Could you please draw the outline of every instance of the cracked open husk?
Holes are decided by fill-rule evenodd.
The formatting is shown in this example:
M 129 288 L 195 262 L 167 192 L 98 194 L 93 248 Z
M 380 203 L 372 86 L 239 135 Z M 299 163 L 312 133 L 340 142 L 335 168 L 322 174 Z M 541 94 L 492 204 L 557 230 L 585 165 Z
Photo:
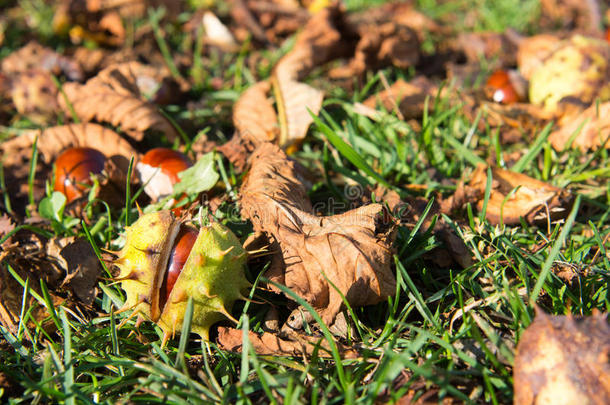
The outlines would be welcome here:
M 122 310 L 132 309 L 142 319 L 148 319 L 157 323 L 164 333 L 164 341 L 181 329 L 189 297 L 193 299 L 194 307 L 191 331 L 200 335 L 203 339 L 207 339 L 211 325 L 225 318 L 231 318 L 230 312 L 234 302 L 238 299 L 243 298 L 242 294 L 250 285 L 244 274 L 244 267 L 247 255 L 239 241 L 229 229 L 217 223 L 201 227 L 186 261 L 170 291 L 165 296 L 162 292 L 167 279 L 168 264 L 172 257 L 172 249 L 181 228 L 186 226 L 183 222 L 175 218 L 170 210 L 143 215 L 131 226 L 126 229 L 126 243 L 114 263 L 121 270 L 117 278 L 126 293 L 127 298 Z

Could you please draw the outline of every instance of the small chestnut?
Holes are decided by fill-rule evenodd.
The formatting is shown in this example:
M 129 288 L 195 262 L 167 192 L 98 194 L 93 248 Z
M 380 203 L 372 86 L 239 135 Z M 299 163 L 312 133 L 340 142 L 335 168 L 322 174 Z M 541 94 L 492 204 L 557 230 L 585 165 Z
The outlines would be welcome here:
M 177 174 L 193 165 L 189 158 L 180 152 L 165 148 L 156 148 L 147 152 L 136 166 L 136 170 L 141 181 L 144 185 L 144 191 L 152 200 L 156 201 L 172 194 L 174 185 L 181 180 Z
M 82 196 L 92 184 L 91 174 L 100 174 L 104 168 L 106 159 L 105 155 L 96 149 L 85 147 L 74 147 L 66 150 L 59 155 L 55 162 L 55 175 L 54 190 L 62 192 L 66 197 L 68 203 Z
M 493 101 L 505 104 L 511 104 L 520 101 L 520 96 L 513 85 L 510 77 L 507 71 L 503 70 L 497 70 L 487 79 L 486 86 L 488 91 Z
M 161 286 L 160 297 L 163 304 L 167 301 L 176 281 L 182 270 L 186 261 L 189 256 L 196 239 L 198 235 L 198 231 L 190 227 L 182 225 L 172 247 L 164 279 Z

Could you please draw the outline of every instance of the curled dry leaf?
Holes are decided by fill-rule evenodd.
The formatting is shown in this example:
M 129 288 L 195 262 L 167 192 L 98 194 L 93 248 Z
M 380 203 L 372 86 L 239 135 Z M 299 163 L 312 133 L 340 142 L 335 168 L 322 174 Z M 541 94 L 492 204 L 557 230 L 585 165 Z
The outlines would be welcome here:
M 91 305 L 95 297 L 97 292 L 96 288 L 101 271 L 100 263 L 90 243 L 85 238 L 79 238 L 70 237 L 66 238 L 55 238 L 49 241 L 47 245 L 47 254 L 49 258 L 55 261 L 60 269 L 64 272 L 65 276 L 60 287 L 68 287 L 77 298 L 86 305 Z
M 553 115 L 542 108 L 528 103 L 521 103 L 503 104 L 495 102 L 482 101 L 477 108 L 472 111 L 477 114 L 481 111 L 486 115 L 486 119 L 480 125 L 485 126 L 496 127 L 505 126 L 500 134 L 504 138 L 504 132 L 507 131 L 515 130 L 521 134 L 525 132 L 534 132 L 538 128 L 542 127 L 547 121 L 553 118 Z
M 503 223 L 509 225 L 519 224 L 521 216 L 529 223 L 548 220 L 550 214 L 550 221 L 564 218 L 569 212 L 573 198 L 570 192 L 522 174 L 498 168 L 492 168 L 492 179 L 491 192 L 486 211 L 486 218 L 493 224 Z M 477 208 L 481 211 L 484 201 L 484 197 L 487 181 L 487 167 L 480 164 L 472 175 L 468 186 L 474 189 L 478 195 Z
M 555 48 L 539 67 L 533 70 L 530 78 L 529 97 L 531 103 L 543 106 L 549 112 L 559 112 L 559 102 L 566 99 L 574 98 L 585 104 L 591 104 L 597 97 L 602 101 L 610 100 L 610 84 L 608 80 L 610 76 L 610 44 L 600 39 L 574 35 L 569 40 L 563 41 Z
M 294 34 L 297 30 L 301 29 L 310 17 L 310 13 L 300 5 L 298 1 L 286 0 L 278 1 L 274 0 L 270 1 L 250 0 L 233 0 L 232 3 L 231 13 L 232 19 L 236 24 L 235 34 L 241 42 L 245 41 L 248 37 L 252 36 L 259 44 L 279 44 L 290 35 Z
M 610 148 L 610 102 L 605 102 L 598 105 L 593 105 L 580 114 L 576 115 L 568 115 L 561 118 L 558 129 L 550 134 L 549 140 L 554 148 L 559 151 L 563 150 L 568 147 L 577 147 L 584 151 L 591 149 L 595 150 L 601 147 Z M 572 143 L 568 142 L 575 135 Z
M 5 237 L 3 236 L 15 229 L 15 225 L 13 222 L 12 218 L 10 217 L 6 214 L 2 214 L 2 216 L 0 216 L 0 238 Z
M 276 140 L 279 130 L 276 111 L 268 97 L 271 85 L 266 81 L 262 81 L 257 83 L 246 90 L 240 97 L 233 107 L 232 119 L 239 136 L 246 142 L 254 146 L 256 146 L 264 142 L 272 142 Z
M 397 2 L 395 3 L 388 3 L 376 8 L 367 9 L 353 16 L 350 16 L 350 22 L 357 23 L 357 20 L 363 20 L 371 22 L 387 22 L 389 15 L 391 20 L 400 25 L 407 26 L 415 31 L 420 41 L 423 41 L 429 33 L 433 33 L 437 34 L 444 33 L 449 34 L 450 28 L 439 24 L 414 8 L 409 2 Z
M 182 2 L 167 0 L 94 0 L 85 1 L 77 0 L 64 0 L 59 2 L 53 18 L 53 27 L 55 32 L 59 34 L 69 34 L 71 39 L 75 44 L 86 40 L 106 45 L 117 46 L 124 42 L 126 29 L 123 23 L 123 19 L 133 19 L 145 17 L 150 9 L 164 8 L 166 17 L 174 17 L 182 10 Z
M 37 139 L 37 149 L 41 156 L 36 170 L 35 189 L 35 197 L 40 198 L 44 193 L 44 180 L 50 178 L 51 166 L 59 154 L 64 150 L 71 147 L 90 147 L 100 151 L 110 158 L 107 162 L 105 170 L 113 183 L 121 187 L 125 182 L 130 157 L 135 157 L 136 161 L 139 153 L 117 133 L 98 124 L 86 123 L 52 127 L 42 130 L 32 130 L 26 131 L 20 135 L 1 144 L 0 149 L 3 153 L 3 163 L 6 169 L 7 183 L 11 198 L 19 198 L 27 196 L 28 188 L 29 163 L 31 158 L 33 142 Z M 117 193 L 114 189 L 110 194 L 116 201 Z
M 57 97 L 58 91 L 49 72 L 41 70 L 28 70 L 14 76 L 10 82 L 10 86 L 9 93 L 16 110 L 20 113 L 26 115 L 35 122 L 45 125 L 55 117 L 58 109 Z
M 46 71 L 57 76 L 64 74 L 69 80 L 79 81 L 84 79 L 83 72 L 79 64 L 71 59 L 39 44 L 32 41 L 23 47 L 8 56 L 2 60 L 1 67 L 2 72 L 7 75 L 16 75 L 33 69 Z
M 576 29 L 594 34 L 599 34 L 601 30 L 602 16 L 599 0 L 540 0 L 541 10 L 541 18 L 540 25 L 548 27 L 552 29 L 562 28 L 571 30 Z
M 308 128 L 313 121 L 309 111 L 316 116 L 321 108 L 323 99 L 323 92 L 300 81 L 316 66 L 337 57 L 338 48 L 341 44 L 341 35 L 335 25 L 335 21 L 342 16 L 339 10 L 333 7 L 323 10 L 310 19 L 298 37 L 292 50 L 279 60 L 274 69 L 272 81 L 278 107 L 280 123 L 280 131 L 279 144 L 284 148 L 300 142 L 305 136 Z
M 349 78 L 354 76 L 359 77 L 368 69 L 376 70 L 388 66 L 394 66 L 404 69 L 416 65 L 420 56 L 418 35 L 412 28 L 399 24 L 394 21 L 380 22 L 361 24 L 355 28 L 360 38 L 357 43 L 354 56 L 346 66 L 334 69 L 328 74 L 333 78 Z
M 138 157 L 139 153 L 125 140 L 117 133 L 100 125 L 91 123 L 81 123 L 52 127 L 42 130 L 30 130 L 17 137 L 3 143 L 0 148 L 4 151 L 4 164 L 10 166 L 23 163 L 23 156 L 29 158 L 34 141 L 38 138 L 37 148 L 45 162 L 50 163 L 64 150 L 71 147 L 90 147 L 100 151 L 109 157 L 117 155 L 124 157 L 127 161 L 132 157 Z
M 134 96 L 141 99 L 146 99 L 158 104 L 167 104 L 168 99 L 172 99 L 172 93 L 174 93 L 174 98 L 182 94 L 182 90 L 185 89 L 186 83 L 179 84 L 174 81 L 169 70 L 165 67 L 159 67 L 150 65 L 146 65 L 135 61 L 130 61 L 110 65 L 102 70 L 86 84 L 108 87 L 120 94 L 127 96 Z
M 0 91 L 6 93 L 12 100 L 16 110 L 36 122 L 45 125 L 54 119 L 58 109 L 57 96 L 58 90 L 51 76 L 64 74 L 69 80 L 83 80 L 83 72 L 79 64 L 67 57 L 60 54 L 33 41 L 3 59 L 1 65 L 3 77 Z
M 545 314 L 542 310 L 537 309 L 535 321 L 524 331 L 518 344 L 514 364 L 514 405 L 570 404 L 610 404 L 610 329 L 604 314 L 595 314 L 589 317 L 555 316 Z
M 279 249 L 266 275 L 270 280 L 285 285 L 313 306 L 320 314 L 326 323 L 331 324 L 343 305 L 342 294 L 352 306 L 371 305 L 384 300 L 395 292 L 395 279 L 392 270 L 393 257 L 391 246 L 394 239 L 394 223 L 389 220 L 382 204 L 369 204 L 342 214 L 326 217 L 318 217 L 314 215 L 304 187 L 297 177 L 295 166 L 277 146 L 267 143 L 256 149 L 251 158 L 251 169 L 240 190 L 240 196 L 242 216 L 251 220 L 256 232 L 263 232 L 270 238 L 273 247 Z
M 330 346 L 324 337 L 317 337 L 296 333 L 294 332 L 287 336 L 281 337 L 274 333 L 264 332 L 261 336 L 249 330 L 248 335 L 249 343 L 257 354 L 265 356 L 289 356 L 296 357 L 311 356 L 317 349 L 319 357 L 331 357 L 331 351 Z M 221 349 L 234 352 L 242 352 L 243 331 L 236 329 L 225 327 L 218 327 L 218 342 Z M 343 358 L 357 358 L 358 354 L 355 350 L 347 348 L 336 342 L 339 351 Z
M 525 78 L 529 80 L 536 69 L 542 65 L 544 60 L 552 53 L 561 41 L 559 36 L 551 34 L 540 34 L 535 36 L 521 38 L 518 44 L 517 57 L 517 64 L 519 71 Z
M 7 265 L 11 267 L 16 275 L 24 281 L 29 278 L 29 285 L 32 290 L 41 295 L 40 280 L 44 280 L 48 287 L 52 302 L 57 305 L 61 304 L 65 300 L 55 293 L 65 275 L 63 271 L 54 258 L 46 254 L 47 239 L 28 230 L 22 229 L 15 233 L 0 246 L 0 260 L 4 265 L 0 267 L 0 323 L 8 329 L 15 332 L 19 324 L 22 305 L 24 288 L 8 270 Z M 44 307 L 37 306 L 31 315 L 39 323 L 48 318 L 49 314 Z M 27 307 L 36 306 L 34 297 L 31 293 L 26 300 Z M 45 331 L 54 329 L 53 321 L 42 324 Z M 30 320 L 27 324 L 28 327 L 34 326 Z
M 95 77 L 91 79 L 84 85 L 73 83 L 66 83 L 63 87 L 64 94 L 57 96 L 61 107 L 68 115 L 72 112 L 71 106 L 79 119 L 86 122 L 94 120 L 106 122 L 119 127 L 138 141 L 142 139 L 144 131 L 151 129 L 165 134 L 169 140 L 174 140 L 177 136 L 176 130 L 173 126 L 144 95 L 152 95 L 153 99 L 163 90 L 163 74 L 153 68 L 142 65 L 136 62 L 113 65 L 103 70 Z
M 517 49 L 517 45 L 510 34 L 490 32 L 474 32 L 472 33 L 463 33 L 458 36 L 456 43 L 457 49 L 464 53 L 469 62 L 479 63 L 482 58 L 488 61 L 493 60 L 497 60 L 498 66 L 493 67 L 515 66 L 516 61 L 515 57 Z

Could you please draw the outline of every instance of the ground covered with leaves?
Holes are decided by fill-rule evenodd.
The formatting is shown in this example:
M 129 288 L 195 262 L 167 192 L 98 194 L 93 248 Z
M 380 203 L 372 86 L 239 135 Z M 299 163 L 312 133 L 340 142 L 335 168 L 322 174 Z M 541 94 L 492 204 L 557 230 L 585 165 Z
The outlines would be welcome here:
M 0 0 L 0 188 L 0 398 L 7 403 L 523 403 L 610 403 L 610 336 L 607 319 L 610 258 L 608 254 L 610 101 L 610 12 L 604 2 L 563 0 L 326 1 L 322 0 L 143 1 Z M 177 246 L 205 239 L 184 253 Z

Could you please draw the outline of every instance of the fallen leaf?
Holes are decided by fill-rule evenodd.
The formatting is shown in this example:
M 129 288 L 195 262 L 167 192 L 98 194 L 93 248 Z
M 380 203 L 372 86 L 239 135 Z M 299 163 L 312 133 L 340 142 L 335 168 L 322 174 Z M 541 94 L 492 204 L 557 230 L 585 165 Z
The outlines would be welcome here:
M 576 115 L 564 115 L 559 122 L 559 128 L 549 135 L 549 140 L 554 148 L 559 151 L 572 147 L 578 148 L 582 150 L 596 150 L 600 148 L 610 148 L 610 101 L 593 105 L 580 114 Z M 568 142 L 574 136 L 573 142 Z
M 595 314 L 589 317 L 559 316 L 548 315 L 538 308 L 534 321 L 523 333 L 517 346 L 513 372 L 514 380 L 514 405 L 555 404 L 610 404 L 610 331 L 605 314 Z
M 558 44 L 541 65 L 531 73 L 529 89 L 529 99 L 532 104 L 543 106 L 547 111 L 555 113 L 559 112 L 559 102 L 566 99 L 574 98 L 587 105 L 598 99 L 602 101 L 610 100 L 610 85 L 608 81 L 610 74 L 610 44 L 602 39 L 573 35 L 572 37 Z
M 60 153 L 69 147 L 89 147 L 99 150 L 109 158 L 105 167 L 111 189 L 108 193 L 108 197 L 113 197 L 106 200 L 116 202 L 120 196 L 114 186 L 118 186 L 119 190 L 124 186 L 128 169 L 129 161 L 133 156 L 137 162 L 139 154 L 130 144 L 114 131 L 93 123 L 85 123 L 52 127 L 42 130 L 26 130 L 19 136 L 4 142 L 0 146 L 2 153 L 9 194 L 14 203 L 28 196 L 28 185 L 29 167 L 34 142 L 37 138 L 37 149 L 40 155 L 37 166 L 34 187 L 34 195 L 36 200 L 40 199 L 45 193 L 45 181 L 51 178 L 52 164 Z M 106 196 L 106 191 L 103 186 L 100 192 Z M 20 204 L 22 209 L 25 204 Z
M 242 172 L 246 166 L 248 157 L 250 153 L 249 148 L 245 144 L 244 140 L 236 134 L 227 142 L 217 148 L 217 150 L 221 153 L 232 163 L 234 167 L 238 172 Z
M 58 34 L 70 34 L 71 40 L 75 43 L 80 43 L 84 41 L 91 41 L 102 45 L 119 46 L 125 41 L 125 27 L 122 19 L 132 20 L 147 17 L 148 10 L 152 10 L 163 7 L 166 18 L 175 18 L 183 8 L 182 2 L 167 0 L 90 0 L 86 1 L 78 0 L 64 0 L 59 2 L 52 21 L 54 31 Z
M 245 41 L 248 36 L 252 36 L 256 42 L 264 45 L 269 43 L 274 44 L 279 44 L 304 26 L 311 14 L 296 1 L 286 0 L 279 1 L 277 0 L 266 1 L 254 0 L 232 0 L 231 16 L 233 20 L 237 25 L 235 31 L 236 35 L 241 42 Z
M 97 293 L 96 287 L 98 282 L 98 278 L 101 274 L 101 265 L 90 243 L 85 238 L 79 238 L 70 237 L 66 238 L 55 238 L 49 241 L 47 245 L 47 254 L 50 259 L 55 259 L 58 265 L 65 273 L 65 277 L 60 287 L 68 287 L 77 298 L 86 305 L 91 305 Z
M 12 218 L 10 217 L 5 213 L 0 216 L 0 238 L 5 237 L 3 236 L 15 229 L 15 225 L 13 222 Z
M 16 333 L 20 320 L 24 289 L 22 285 L 8 270 L 8 265 L 22 281 L 29 279 L 29 286 L 32 291 L 42 294 L 39 281 L 43 280 L 49 288 L 49 294 L 52 302 L 57 305 L 64 304 L 68 306 L 73 305 L 55 293 L 65 274 L 59 267 L 54 259 L 48 257 L 45 251 L 47 243 L 47 239 L 26 229 L 21 229 L 7 240 L 0 247 L 0 260 L 3 264 L 0 268 L 0 323 L 10 330 Z M 31 293 L 26 300 L 26 310 L 31 306 L 38 306 L 35 310 L 31 312 L 30 316 L 39 323 L 43 323 L 43 328 L 48 331 L 54 330 L 55 326 L 49 318 L 49 313 L 44 306 L 37 305 L 34 297 Z M 35 326 L 31 320 L 24 325 L 31 328 Z M 43 322 L 46 318 L 47 322 Z
M 3 75 L 1 88 L 12 100 L 16 110 L 35 122 L 44 125 L 55 120 L 58 108 L 57 97 L 58 91 L 52 76 L 64 75 L 70 80 L 82 80 L 84 75 L 80 65 L 68 57 L 60 54 L 31 40 L 27 45 L 12 53 L 2 60 L 1 69 Z
M 287 336 L 281 336 L 274 333 L 264 332 L 260 335 L 248 330 L 248 337 L 249 343 L 257 354 L 265 356 L 273 356 L 310 357 L 316 350 L 319 357 L 328 358 L 332 356 L 331 348 L 324 336 L 320 337 L 310 336 L 294 332 Z M 225 327 L 218 327 L 218 343 L 220 348 L 224 350 L 241 353 L 243 340 L 243 331 L 236 329 Z M 358 354 L 355 350 L 345 347 L 339 343 L 335 343 L 337 346 L 342 358 L 357 358 Z
M 24 158 L 29 160 L 34 142 L 37 138 L 37 148 L 45 162 L 52 163 L 61 152 L 69 147 L 90 147 L 100 151 L 109 157 L 116 156 L 121 156 L 127 161 L 132 157 L 138 158 L 139 154 L 130 144 L 117 133 L 100 125 L 92 123 L 82 123 L 50 127 L 43 130 L 27 130 L 20 135 L 1 144 L 0 148 L 4 153 L 4 165 L 13 166 L 23 164 Z
M 314 67 L 337 57 L 338 48 L 341 43 L 341 34 L 335 26 L 335 20 L 341 17 L 340 11 L 336 8 L 327 8 L 317 14 L 310 19 L 298 37 L 294 46 L 291 51 L 281 58 L 275 67 L 271 81 L 273 86 L 279 113 L 280 129 L 279 144 L 283 147 L 288 147 L 299 143 L 305 136 L 309 126 L 314 121 L 310 114 L 317 115 L 321 108 L 323 99 L 323 92 L 311 86 L 300 82 Z
M 328 75 L 332 78 L 342 78 L 359 77 L 367 70 L 377 70 L 387 66 L 393 66 L 404 69 L 414 66 L 418 63 L 420 57 L 419 40 L 415 31 L 409 27 L 392 21 L 364 23 L 352 28 L 358 32 L 359 36 L 354 55 L 347 65 L 342 67 L 333 69 Z
M 231 17 L 235 22 L 243 27 L 242 31 L 238 29 L 236 34 L 241 43 L 244 41 L 250 36 L 262 44 L 266 44 L 268 41 L 267 37 L 263 28 L 259 23 L 259 19 L 255 17 L 246 5 L 245 0 L 232 0 Z
M 529 37 L 525 37 L 520 40 L 518 44 L 517 57 L 517 64 L 519 71 L 525 78 L 529 80 L 536 69 L 542 66 L 543 62 L 557 47 L 561 40 L 559 36 L 551 34 L 540 34 Z
M 540 107 L 529 103 L 521 103 L 503 104 L 495 102 L 482 101 L 479 105 L 473 112 L 477 113 L 482 111 L 486 116 L 486 120 L 483 120 L 482 125 L 493 127 L 507 126 L 503 129 L 500 135 L 504 136 L 503 132 L 507 130 L 515 129 L 522 133 L 533 132 L 544 125 L 554 116 Z
M 64 74 L 69 80 L 78 81 L 83 80 L 84 76 L 82 69 L 79 64 L 68 57 L 58 53 L 31 40 L 28 44 L 4 58 L 0 66 L 3 73 L 9 75 L 17 75 L 33 69 L 45 71 L 57 76 Z
M 493 225 L 502 222 L 507 225 L 519 225 L 521 216 L 529 223 L 549 220 L 553 221 L 567 216 L 573 199 L 572 195 L 567 191 L 522 174 L 499 168 L 492 168 L 492 181 L 491 192 L 486 210 L 486 217 Z M 468 185 L 478 192 L 477 209 L 482 210 L 484 201 L 484 197 L 487 181 L 487 166 L 479 165 L 471 177 Z
M 497 60 L 496 64 L 489 67 L 498 68 L 508 66 L 514 66 L 516 62 L 517 45 L 510 34 L 491 32 L 474 32 L 470 33 L 463 33 L 459 34 L 456 43 L 457 50 L 463 52 L 469 62 L 479 63 L 482 59 L 488 61 Z
M 56 116 L 58 108 L 57 98 L 58 90 L 52 79 L 52 76 L 46 71 L 34 69 L 22 72 L 18 75 L 14 76 L 10 82 L 10 88 L 9 93 L 16 110 L 21 114 L 26 115 L 35 122 L 44 125 L 54 120 Z
M 233 107 L 232 119 L 235 127 L 240 137 L 246 142 L 256 146 L 263 142 L 272 142 L 276 140 L 279 131 L 277 115 L 268 96 L 271 87 L 268 81 L 263 81 L 255 84 L 244 91 Z
M 319 217 L 312 214 L 312 208 L 305 189 L 296 176 L 295 164 L 276 145 L 265 143 L 256 149 L 251 158 L 251 168 L 240 190 L 240 199 L 242 216 L 252 221 L 255 232 L 265 232 L 279 251 L 266 275 L 270 280 L 287 286 L 315 308 L 326 323 L 331 324 L 343 305 L 342 294 L 352 306 L 370 305 L 383 301 L 395 292 L 395 280 L 392 270 L 393 256 L 391 247 L 394 239 L 394 223 L 388 220 L 382 204 L 369 204 L 342 214 L 326 217 Z
M 555 30 L 559 28 L 572 30 L 577 29 L 593 34 L 599 34 L 602 26 L 602 16 L 600 4 L 599 0 L 589 0 L 585 1 L 577 0 L 540 0 L 541 14 L 541 20 L 539 24 Z
M 110 66 L 103 70 L 96 76 L 83 85 L 72 83 L 66 83 L 63 87 L 64 94 L 58 95 L 58 100 L 61 107 L 69 116 L 73 110 L 80 120 L 87 122 L 94 120 L 110 123 L 114 126 L 118 126 L 136 140 L 143 140 L 143 132 L 150 129 L 163 133 L 171 142 L 178 136 L 176 130 L 173 126 L 145 96 L 154 98 L 163 88 L 164 77 L 163 73 L 149 66 L 145 66 L 135 62 Z

